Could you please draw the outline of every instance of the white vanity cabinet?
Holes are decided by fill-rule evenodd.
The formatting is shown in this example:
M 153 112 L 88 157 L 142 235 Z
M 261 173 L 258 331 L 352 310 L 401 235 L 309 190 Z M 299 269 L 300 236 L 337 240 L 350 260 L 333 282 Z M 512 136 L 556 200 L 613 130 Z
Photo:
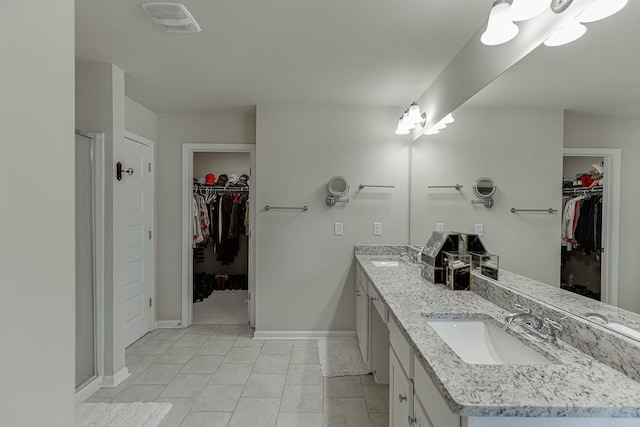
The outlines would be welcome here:
M 390 351 L 390 367 L 389 390 L 390 401 L 389 402 L 389 418 L 390 426 L 403 426 L 407 425 L 408 421 L 412 416 L 413 392 L 413 383 L 403 368 L 395 353 L 392 348 Z
M 368 285 L 366 277 L 359 266 L 357 266 L 356 271 L 356 332 L 360 350 L 365 364 L 370 368 L 369 325 L 369 308 Z

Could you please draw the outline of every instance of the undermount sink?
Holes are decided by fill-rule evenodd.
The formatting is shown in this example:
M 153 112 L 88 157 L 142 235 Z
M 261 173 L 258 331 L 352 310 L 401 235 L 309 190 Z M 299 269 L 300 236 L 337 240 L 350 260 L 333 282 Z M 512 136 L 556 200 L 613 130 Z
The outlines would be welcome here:
M 612 329 L 618 332 L 620 332 L 636 339 L 640 339 L 640 331 L 637 330 L 618 322 L 609 319 L 605 316 L 598 313 L 586 313 L 585 315 L 588 319 Z
M 457 355 L 465 362 L 470 364 L 499 365 L 513 364 L 518 365 L 543 365 L 551 363 L 548 359 L 510 335 L 488 320 L 462 319 L 430 319 L 426 321 Z
M 379 260 L 375 261 L 371 261 L 374 266 L 379 267 L 395 267 L 399 266 L 399 261 L 395 260 Z

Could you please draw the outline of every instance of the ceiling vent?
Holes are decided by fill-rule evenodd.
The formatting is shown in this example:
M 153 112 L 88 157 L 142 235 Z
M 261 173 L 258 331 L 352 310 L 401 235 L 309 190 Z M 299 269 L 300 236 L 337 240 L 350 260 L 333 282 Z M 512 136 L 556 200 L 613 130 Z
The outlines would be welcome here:
M 185 33 L 200 32 L 201 28 L 184 5 L 179 3 L 160 2 L 142 3 L 143 9 L 154 21 L 158 25 L 164 30 L 168 32 Z

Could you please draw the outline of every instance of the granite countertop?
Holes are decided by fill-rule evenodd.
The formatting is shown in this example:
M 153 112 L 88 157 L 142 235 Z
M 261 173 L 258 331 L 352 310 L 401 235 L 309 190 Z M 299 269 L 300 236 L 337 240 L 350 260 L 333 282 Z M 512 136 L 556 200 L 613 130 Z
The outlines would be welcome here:
M 356 252 L 356 259 L 382 299 L 388 307 L 391 315 L 414 348 L 434 382 L 454 412 L 463 416 L 544 417 L 583 417 L 588 418 L 611 417 L 640 418 L 640 383 L 635 381 L 561 341 L 556 344 L 544 342 L 525 334 L 519 326 L 511 326 L 506 330 L 553 362 L 547 365 L 480 365 L 468 364 L 461 360 L 426 322 L 425 316 L 447 318 L 466 317 L 489 318 L 506 328 L 504 317 L 509 313 L 471 291 L 451 291 L 440 285 L 430 283 L 421 277 L 419 267 L 403 261 L 396 267 L 376 267 L 370 261 L 382 259 L 397 259 L 407 248 L 396 247 L 386 251 L 387 255 L 376 255 L 376 248 L 359 246 Z

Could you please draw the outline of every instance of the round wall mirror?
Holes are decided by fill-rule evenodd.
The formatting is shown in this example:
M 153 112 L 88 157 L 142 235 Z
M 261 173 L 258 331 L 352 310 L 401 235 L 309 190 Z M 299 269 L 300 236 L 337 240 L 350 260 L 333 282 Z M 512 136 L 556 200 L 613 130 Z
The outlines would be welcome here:
M 484 177 L 477 180 L 475 185 L 473 189 L 476 196 L 481 199 L 486 199 L 490 198 L 494 195 L 496 191 L 496 187 L 493 180 L 487 177 Z
M 330 194 L 337 197 L 344 197 L 348 193 L 350 188 L 348 182 L 344 177 L 340 176 L 335 176 L 327 183 L 327 188 Z

